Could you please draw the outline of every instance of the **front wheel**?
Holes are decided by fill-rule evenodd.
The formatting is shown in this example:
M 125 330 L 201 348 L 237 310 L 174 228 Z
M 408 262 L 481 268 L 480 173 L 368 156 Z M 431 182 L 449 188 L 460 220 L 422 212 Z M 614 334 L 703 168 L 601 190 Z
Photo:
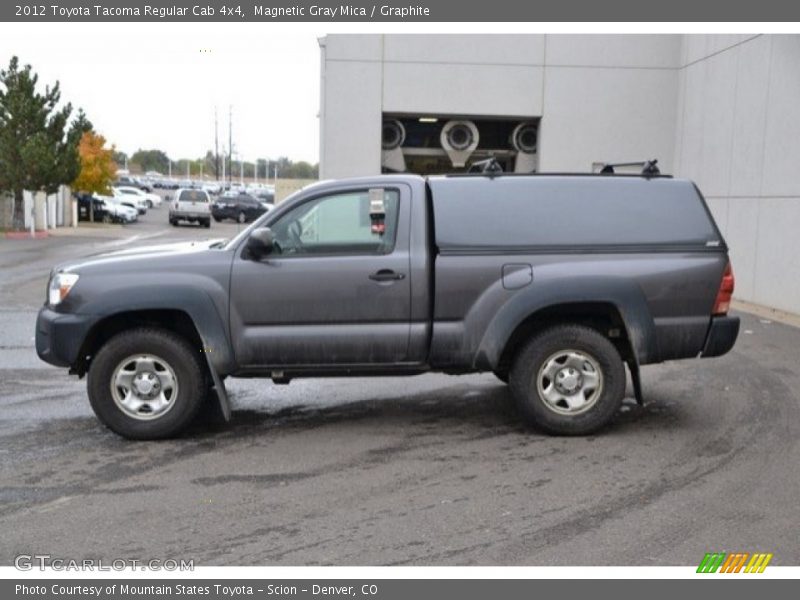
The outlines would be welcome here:
M 143 440 L 168 438 L 179 433 L 194 419 L 206 395 L 206 378 L 198 352 L 185 339 L 170 331 L 150 328 L 140 328 L 123 332 L 113 337 L 98 351 L 91 364 L 87 380 L 87 389 L 91 405 L 99 420 L 111 430 L 125 438 Z
M 623 400 L 626 380 L 623 362 L 616 348 L 609 340 L 594 329 L 578 325 L 564 325 L 551 328 L 536 335 L 524 346 L 515 359 L 510 374 L 509 382 L 512 394 L 522 415 L 536 426 L 548 433 L 560 435 L 586 435 L 603 427 L 614 417 Z

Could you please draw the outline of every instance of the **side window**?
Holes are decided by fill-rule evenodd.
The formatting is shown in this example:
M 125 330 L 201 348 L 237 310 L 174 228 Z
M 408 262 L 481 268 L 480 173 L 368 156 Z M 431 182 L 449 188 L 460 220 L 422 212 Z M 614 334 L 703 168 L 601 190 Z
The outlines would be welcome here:
M 399 193 L 395 190 L 382 190 L 384 213 L 380 215 L 371 214 L 371 192 L 367 189 L 321 197 L 305 203 L 290 211 L 271 227 L 277 244 L 276 252 L 284 255 L 389 254 L 394 249 L 399 209 Z M 376 191 L 372 189 L 372 200 Z

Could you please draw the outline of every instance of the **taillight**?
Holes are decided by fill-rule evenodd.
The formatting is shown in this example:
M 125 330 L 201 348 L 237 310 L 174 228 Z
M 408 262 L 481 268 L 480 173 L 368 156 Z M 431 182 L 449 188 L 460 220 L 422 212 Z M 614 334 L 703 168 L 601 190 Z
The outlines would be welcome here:
M 723 315 L 728 313 L 735 284 L 734 274 L 729 261 L 724 271 L 716 299 L 714 305 L 712 315 Z

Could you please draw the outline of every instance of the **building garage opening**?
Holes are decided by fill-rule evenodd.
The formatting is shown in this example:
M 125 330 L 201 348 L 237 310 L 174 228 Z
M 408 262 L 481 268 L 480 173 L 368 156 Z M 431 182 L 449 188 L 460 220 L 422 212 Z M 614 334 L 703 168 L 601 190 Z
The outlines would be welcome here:
M 383 113 L 381 169 L 383 173 L 409 172 L 422 175 L 461 172 L 466 172 L 472 164 L 493 157 L 506 172 L 527 173 L 536 172 L 538 167 L 538 139 L 540 117 L 499 117 L 420 114 L 401 114 Z

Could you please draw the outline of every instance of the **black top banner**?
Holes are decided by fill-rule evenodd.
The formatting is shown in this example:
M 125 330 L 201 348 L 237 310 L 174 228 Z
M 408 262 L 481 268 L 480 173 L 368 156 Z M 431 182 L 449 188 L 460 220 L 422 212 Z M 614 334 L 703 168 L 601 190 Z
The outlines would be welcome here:
M 347 3 L 302 0 L 273 2 L 252 0 L 189 2 L 178 0 L 43 0 L 39 3 L 2 0 L 0 4 L 0 21 L 49 22 L 79 21 L 86 22 L 391 22 L 791 22 L 800 21 L 800 3 L 789 0 L 761 0 L 757 2 L 738 0 L 665 0 L 658 2 L 643 2 L 639 0 L 550 0 L 421 0 L 365 2 L 358 0 Z

